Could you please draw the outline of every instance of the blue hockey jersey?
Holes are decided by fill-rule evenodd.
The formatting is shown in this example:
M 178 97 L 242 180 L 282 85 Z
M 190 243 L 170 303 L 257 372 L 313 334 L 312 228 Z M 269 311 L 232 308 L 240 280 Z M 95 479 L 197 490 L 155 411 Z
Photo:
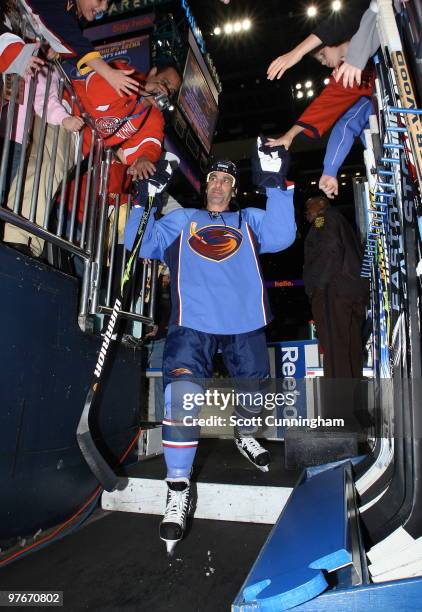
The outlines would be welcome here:
M 210 213 L 206 210 L 190 209 L 177 209 L 158 220 L 149 219 L 140 252 L 141 257 L 163 259 L 170 268 L 172 299 L 171 323 L 214 334 L 237 334 L 252 331 L 267 325 L 271 318 L 266 291 L 257 254 L 283 250 L 294 242 L 296 231 L 293 202 L 293 186 L 285 191 L 277 189 L 267 189 L 267 207 L 265 211 L 257 208 L 246 208 L 239 212 Z M 125 236 L 125 246 L 130 249 L 133 244 L 143 210 L 143 207 L 135 207 L 128 221 Z

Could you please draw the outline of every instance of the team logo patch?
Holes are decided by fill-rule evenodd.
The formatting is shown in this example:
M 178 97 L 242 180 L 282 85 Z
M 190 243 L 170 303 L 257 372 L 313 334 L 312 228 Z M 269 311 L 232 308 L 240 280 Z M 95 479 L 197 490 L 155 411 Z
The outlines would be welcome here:
M 319 216 L 318 218 L 317 216 L 314 222 L 314 226 L 319 229 L 319 228 L 323 227 L 325 222 L 325 218 L 323 216 Z
M 222 225 L 205 226 L 197 231 L 197 222 L 192 222 L 190 228 L 190 235 L 188 243 L 192 250 L 202 257 L 218 262 L 222 261 L 227 259 L 236 253 L 242 244 L 243 237 L 241 232 L 234 228 Z
M 107 116 L 109 117 L 102 117 L 95 119 L 95 126 L 100 135 L 104 137 L 110 136 L 114 134 L 118 130 L 121 120 L 117 117 Z
M 178 377 L 178 376 L 187 375 L 193 375 L 192 371 L 186 368 L 177 368 L 170 371 L 170 375 Z

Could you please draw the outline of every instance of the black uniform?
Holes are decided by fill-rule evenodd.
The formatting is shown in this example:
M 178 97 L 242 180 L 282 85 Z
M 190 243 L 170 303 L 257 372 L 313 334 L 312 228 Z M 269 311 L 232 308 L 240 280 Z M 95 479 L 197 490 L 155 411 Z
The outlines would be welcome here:
M 305 241 L 304 283 L 306 292 L 311 301 L 313 315 L 316 325 L 319 339 L 324 355 L 324 376 L 328 378 L 361 378 L 363 363 L 362 328 L 365 312 L 365 305 L 368 299 L 368 282 L 360 277 L 361 257 L 359 243 L 352 229 L 346 220 L 335 208 L 328 206 L 313 222 Z

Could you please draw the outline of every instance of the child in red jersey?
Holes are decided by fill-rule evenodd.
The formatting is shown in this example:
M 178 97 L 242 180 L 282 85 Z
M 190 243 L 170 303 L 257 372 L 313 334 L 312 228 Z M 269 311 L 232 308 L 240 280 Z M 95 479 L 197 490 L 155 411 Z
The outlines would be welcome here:
M 368 67 L 364 71 L 361 84 L 345 88 L 341 82 L 337 82 L 331 75 L 329 82 L 318 97 L 313 101 L 290 129 L 278 138 L 269 138 L 267 144 L 272 147 L 283 145 L 288 150 L 296 136 L 303 132 L 308 138 L 319 138 L 324 135 L 343 114 L 362 97 L 371 97 L 373 89 L 372 68 Z M 348 41 L 334 47 L 326 46 L 316 50 L 313 55 L 320 63 L 333 69 L 339 67 L 343 61 L 349 45 Z
M 181 77 L 173 66 L 165 66 L 160 68 L 153 67 L 148 74 L 134 73 L 139 87 L 140 95 L 131 95 L 123 98 L 119 97 L 110 85 L 98 73 L 93 73 L 85 80 L 74 82 L 75 90 L 80 101 L 94 121 L 97 130 L 103 138 L 106 146 L 114 146 L 119 162 L 115 159 L 110 171 L 109 190 L 111 194 L 120 194 L 128 192 L 132 178 L 146 179 L 155 172 L 155 163 L 161 155 L 164 132 L 164 116 L 158 108 L 154 96 L 163 93 L 173 96 L 180 89 Z M 84 135 L 84 153 L 88 154 L 90 139 L 90 129 L 86 128 Z M 120 62 L 113 62 L 114 67 L 120 66 Z

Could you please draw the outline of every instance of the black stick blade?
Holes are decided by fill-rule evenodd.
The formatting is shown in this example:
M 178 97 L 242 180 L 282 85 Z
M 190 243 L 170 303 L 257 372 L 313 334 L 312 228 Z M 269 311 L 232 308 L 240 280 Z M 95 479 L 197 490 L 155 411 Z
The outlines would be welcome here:
M 84 409 L 79 422 L 76 435 L 79 447 L 90 469 L 104 489 L 110 492 L 117 490 L 123 490 L 127 484 L 127 479 L 123 477 L 119 477 L 105 460 L 97 448 L 91 433 L 88 420 L 90 411 L 95 395 L 95 388 L 91 387 L 88 393 Z
M 86 462 L 90 469 L 104 489 L 110 492 L 124 489 L 127 483 L 127 479 L 118 477 L 110 467 L 99 452 L 89 432 L 84 433 L 86 434 L 78 434 L 77 437 L 78 444 Z

